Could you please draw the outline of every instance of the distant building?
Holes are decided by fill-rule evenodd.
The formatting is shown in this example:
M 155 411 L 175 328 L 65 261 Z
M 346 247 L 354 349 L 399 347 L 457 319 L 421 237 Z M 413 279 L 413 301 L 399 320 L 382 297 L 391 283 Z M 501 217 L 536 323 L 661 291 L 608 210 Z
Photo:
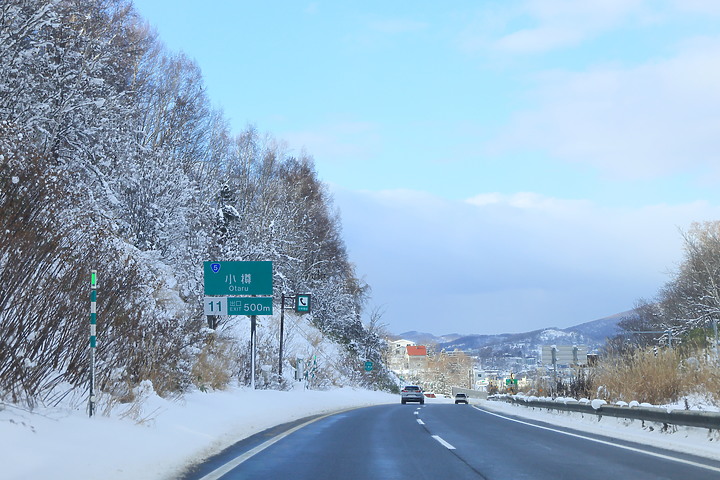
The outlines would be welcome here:
M 409 340 L 403 339 L 398 339 L 400 340 L 389 341 L 390 350 L 390 354 L 393 355 L 404 356 L 406 352 L 406 346 L 415 346 L 415 343 Z
M 547 345 L 542 346 L 541 355 L 541 361 L 543 365 L 550 366 L 553 364 L 552 359 L 554 349 L 556 362 L 559 367 L 578 366 L 585 365 L 587 362 L 587 346 L 583 345 Z
M 487 391 L 489 385 L 494 384 L 492 383 L 498 384 L 501 377 L 499 371 L 495 370 L 491 370 L 473 369 L 474 384 L 473 388 L 480 391 Z
M 394 340 L 388 341 L 389 347 L 389 368 L 397 373 L 401 373 L 407 369 L 407 347 L 416 345 L 411 341 L 403 339 L 398 340 Z
M 428 356 L 427 347 L 423 345 L 415 345 L 415 343 L 404 339 L 389 341 L 389 357 L 390 369 L 395 372 L 403 378 L 412 378 L 416 379 L 423 374 L 424 374 L 428 367 Z
M 424 371 L 427 367 L 427 350 L 426 346 L 422 346 L 408 345 L 406 348 L 406 360 L 407 370 L 414 372 Z

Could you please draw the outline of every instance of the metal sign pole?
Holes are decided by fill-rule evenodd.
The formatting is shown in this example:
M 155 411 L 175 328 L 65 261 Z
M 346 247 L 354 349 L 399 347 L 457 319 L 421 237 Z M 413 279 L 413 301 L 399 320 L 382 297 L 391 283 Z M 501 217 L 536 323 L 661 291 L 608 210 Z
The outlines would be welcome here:
M 278 374 L 280 380 L 282 377 L 282 368 L 283 348 L 284 326 L 284 317 L 285 299 L 285 295 L 283 292 L 281 295 L 281 306 L 280 325 L 280 329 L 279 336 L 280 334 L 279 343 L 279 361 Z
M 251 317 L 251 389 L 255 391 L 255 372 L 256 350 L 256 315 L 252 315 Z
M 89 339 L 90 349 L 90 385 L 88 411 L 91 418 L 93 416 L 95 408 L 95 364 L 96 334 L 96 300 L 97 296 L 96 292 L 97 282 L 97 270 L 91 270 L 91 281 L 90 304 L 90 335 Z
M 553 346 L 552 349 L 552 353 L 553 375 L 553 385 L 551 390 L 552 394 L 551 393 L 552 398 L 556 398 L 557 382 L 557 348 Z

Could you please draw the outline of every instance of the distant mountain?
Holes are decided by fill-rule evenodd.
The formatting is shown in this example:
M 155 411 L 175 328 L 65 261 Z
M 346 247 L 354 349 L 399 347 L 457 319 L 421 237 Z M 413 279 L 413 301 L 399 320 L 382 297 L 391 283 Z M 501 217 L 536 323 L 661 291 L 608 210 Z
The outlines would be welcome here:
M 424 345 L 437 345 L 437 349 L 470 351 L 483 356 L 495 356 L 506 355 L 529 356 L 538 354 L 543 345 L 586 345 L 590 351 L 595 351 L 604 345 L 607 338 L 616 335 L 619 330 L 617 324 L 631 312 L 624 312 L 571 327 L 562 329 L 552 327 L 523 333 L 489 335 L 485 334 L 472 334 L 468 335 L 452 334 L 438 336 L 425 332 L 410 331 L 402 333 L 399 337 Z
M 600 340 L 617 335 L 619 332 L 618 323 L 626 317 L 630 315 L 633 311 L 625 311 L 617 314 L 564 329 L 566 331 L 570 331 L 579 333 L 588 337 Z
M 459 338 L 463 337 L 463 335 L 455 333 L 440 336 L 436 336 L 433 334 L 425 332 L 409 331 L 400 334 L 396 337 L 412 341 L 419 345 L 431 345 L 451 342 Z

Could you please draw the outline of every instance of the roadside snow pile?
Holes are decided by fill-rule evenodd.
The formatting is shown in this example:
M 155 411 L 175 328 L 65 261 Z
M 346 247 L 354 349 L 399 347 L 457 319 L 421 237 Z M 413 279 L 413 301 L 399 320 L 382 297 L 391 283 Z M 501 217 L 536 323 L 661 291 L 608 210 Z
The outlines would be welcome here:
M 250 390 L 246 388 L 236 388 L 210 393 L 195 392 L 185 395 L 180 401 L 170 401 L 151 394 L 142 405 L 142 411 L 132 413 L 142 420 L 139 424 L 115 412 L 111 418 L 100 416 L 89 418 L 84 410 L 38 409 L 31 413 L 8 405 L 0 406 L 0 460 L 4 479 L 12 480 L 50 478 L 57 480 L 85 478 L 122 479 L 152 479 L 175 478 L 184 468 L 244 438 L 273 426 L 308 416 L 364 406 L 397 402 L 397 396 L 388 393 L 342 388 L 325 391 L 305 390 L 300 385 L 293 391 Z
M 483 400 L 476 404 L 482 408 L 500 414 L 505 414 L 534 420 L 579 431 L 602 435 L 620 440 L 625 440 L 714 459 L 720 460 L 720 451 L 717 444 L 720 440 L 720 432 L 710 430 L 703 428 L 677 426 L 664 430 L 660 428 L 655 428 L 647 422 L 616 417 L 603 416 L 601 422 L 596 415 L 583 414 L 578 412 L 529 408 L 519 404 L 515 404 L 498 401 Z
M 645 402 L 640 403 L 634 400 L 629 402 L 619 401 L 614 403 L 615 406 L 628 407 L 653 407 L 666 409 L 668 412 L 674 410 L 685 410 L 711 412 L 720 412 L 720 408 L 714 404 L 705 397 L 701 395 L 696 395 L 692 396 L 686 396 L 676 403 L 660 405 L 655 405 Z M 570 403 L 589 404 L 595 409 L 608 404 L 606 401 L 599 399 L 590 400 L 586 398 L 576 399 L 569 397 L 540 397 L 520 393 L 513 395 L 497 395 L 498 398 L 513 398 L 527 402 L 554 402 L 566 404 Z

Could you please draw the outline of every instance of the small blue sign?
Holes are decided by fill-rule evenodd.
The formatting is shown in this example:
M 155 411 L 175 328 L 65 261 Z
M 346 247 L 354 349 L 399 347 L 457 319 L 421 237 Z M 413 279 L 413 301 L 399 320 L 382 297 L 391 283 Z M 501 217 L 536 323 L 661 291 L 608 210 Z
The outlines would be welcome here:
M 214 272 L 212 273 L 217 273 L 220 271 L 221 265 L 220 263 L 212 263 L 211 266 L 211 270 Z

